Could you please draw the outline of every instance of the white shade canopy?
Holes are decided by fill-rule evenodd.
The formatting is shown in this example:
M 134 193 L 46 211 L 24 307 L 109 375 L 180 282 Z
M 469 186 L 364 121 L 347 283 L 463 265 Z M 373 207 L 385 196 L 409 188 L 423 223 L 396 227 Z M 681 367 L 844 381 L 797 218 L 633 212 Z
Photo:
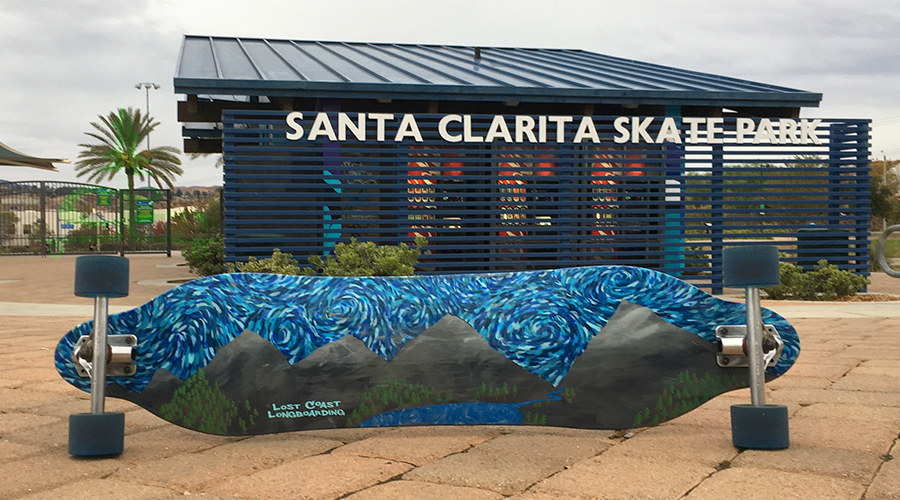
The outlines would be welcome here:
M 29 167 L 52 171 L 59 171 L 52 163 L 70 163 L 69 159 L 54 159 L 33 157 L 14 150 L 0 142 L 0 166 L 20 166 Z

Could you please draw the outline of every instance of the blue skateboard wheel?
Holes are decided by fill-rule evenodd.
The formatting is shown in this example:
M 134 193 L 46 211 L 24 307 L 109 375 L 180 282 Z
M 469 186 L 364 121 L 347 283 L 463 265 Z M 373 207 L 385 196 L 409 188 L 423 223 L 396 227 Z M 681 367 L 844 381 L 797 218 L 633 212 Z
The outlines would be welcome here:
M 119 298 L 127 296 L 129 292 L 129 261 L 125 257 L 105 255 L 89 255 L 76 258 L 74 294 L 78 297 L 98 297 Z
M 787 407 L 783 405 L 771 405 L 755 406 L 746 404 L 731 406 L 731 417 L 733 444 L 736 448 L 751 449 L 785 449 L 789 447 L 789 435 L 788 412 Z
M 124 424 L 125 420 L 124 413 L 108 412 L 100 414 L 85 413 L 81 414 L 71 414 L 69 418 L 69 436 L 68 447 L 70 455 L 79 456 L 108 456 L 121 454 L 124 447 Z
M 744 246 L 725 248 L 723 254 L 723 286 L 728 287 L 768 287 L 780 284 L 780 274 L 778 258 L 778 249 L 774 246 Z

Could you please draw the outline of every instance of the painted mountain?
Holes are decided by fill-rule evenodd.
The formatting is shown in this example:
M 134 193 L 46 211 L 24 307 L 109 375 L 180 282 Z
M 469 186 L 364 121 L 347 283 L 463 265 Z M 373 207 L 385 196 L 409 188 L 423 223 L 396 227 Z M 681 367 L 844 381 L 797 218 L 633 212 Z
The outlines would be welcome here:
M 716 360 L 716 348 L 714 344 L 665 321 L 647 308 L 623 301 L 609 322 L 590 342 L 582 354 L 578 356 L 561 384 L 573 396 L 569 405 L 549 405 L 542 411 L 549 425 L 554 425 L 604 429 L 621 429 L 658 424 L 690 411 L 718 394 L 747 386 L 749 376 L 746 369 L 718 367 Z
M 208 433 L 232 435 L 255 434 L 311 429 L 357 426 L 374 415 L 411 408 L 456 405 L 477 405 L 483 402 L 518 404 L 528 401 L 546 399 L 546 393 L 556 390 L 550 383 L 524 369 L 495 350 L 473 329 L 458 318 L 449 315 L 405 344 L 389 362 L 374 353 L 355 337 L 345 336 L 321 347 L 294 365 L 272 344 L 249 330 L 219 350 L 207 366 L 183 382 L 166 370 L 159 370 L 140 394 L 115 385 L 109 386 L 108 395 L 129 400 L 178 425 Z M 489 414 L 482 421 L 466 423 L 491 423 Z
M 449 315 L 404 344 L 389 362 L 369 349 L 360 339 L 348 335 L 324 345 L 293 365 L 275 345 L 248 330 L 220 349 L 209 364 L 183 382 L 166 370 L 158 370 L 140 394 L 112 384 L 107 394 L 135 402 L 171 422 L 202 432 L 227 435 L 258 434 L 321 428 L 423 424 L 531 424 L 604 429 L 618 429 L 658 424 L 692 409 L 717 394 L 746 385 L 747 370 L 723 370 L 716 365 L 714 345 L 663 320 L 647 308 L 623 301 L 605 327 L 589 342 L 558 388 L 515 363 L 489 345 L 469 324 Z

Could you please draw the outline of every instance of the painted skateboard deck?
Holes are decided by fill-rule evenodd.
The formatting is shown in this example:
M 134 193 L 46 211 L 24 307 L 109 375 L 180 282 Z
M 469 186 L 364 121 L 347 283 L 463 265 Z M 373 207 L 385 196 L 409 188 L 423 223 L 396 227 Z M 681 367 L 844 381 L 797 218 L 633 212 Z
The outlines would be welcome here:
M 716 326 L 744 324 L 745 305 L 716 298 L 687 283 L 656 271 L 622 266 L 598 266 L 527 272 L 382 278 L 310 277 L 263 274 L 225 274 L 188 281 L 133 310 L 108 316 L 108 334 L 137 336 L 135 375 L 109 378 L 106 395 L 131 401 L 177 425 L 211 434 L 236 435 L 341 427 L 446 424 L 544 425 L 596 429 L 621 429 L 651 425 L 677 417 L 718 394 L 748 385 L 747 368 L 721 368 L 716 361 Z M 81 336 L 90 334 L 93 320 L 68 331 L 57 347 L 54 360 L 63 379 L 88 392 L 91 380 L 78 375 L 72 360 L 73 347 Z M 783 318 L 763 308 L 762 321 L 776 328 L 784 343 L 782 356 L 766 373 L 768 380 L 786 372 L 799 355 L 799 340 L 793 327 Z

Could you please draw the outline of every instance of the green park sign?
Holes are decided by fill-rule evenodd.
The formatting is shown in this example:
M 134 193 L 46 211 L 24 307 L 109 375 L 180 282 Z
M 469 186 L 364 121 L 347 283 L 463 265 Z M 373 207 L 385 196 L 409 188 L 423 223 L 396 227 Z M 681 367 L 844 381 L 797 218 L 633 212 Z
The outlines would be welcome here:
M 152 201 L 136 201 L 136 218 L 135 222 L 138 224 L 152 224 L 154 221 L 154 207 Z
M 97 194 L 97 206 L 111 206 L 112 195 L 112 191 L 109 189 L 99 189 L 96 194 Z

